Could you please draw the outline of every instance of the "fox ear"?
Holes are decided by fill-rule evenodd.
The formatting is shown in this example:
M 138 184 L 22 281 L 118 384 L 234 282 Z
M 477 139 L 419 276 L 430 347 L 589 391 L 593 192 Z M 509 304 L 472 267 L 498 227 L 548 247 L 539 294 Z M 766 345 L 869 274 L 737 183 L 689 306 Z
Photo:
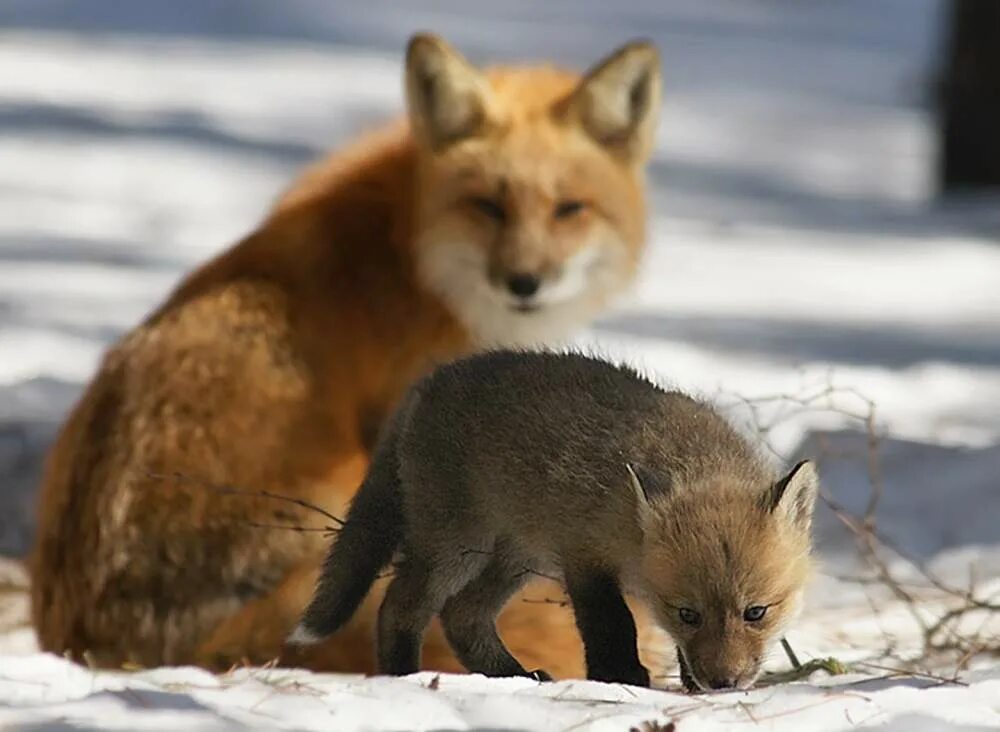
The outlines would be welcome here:
M 808 531 L 811 525 L 812 517 L 819 489 L 819 480 L 813 461 L 803 460 L 795 465 L 788 474 L 779 480 L 765 492 L 764 507 L 780 519 L 801 530 Z
M 417 139 L 433 150 L 438 150 L 451 143 L 474 134 L 485 124 L 489 87 L 483 75 L 442 39 L 435 35 L 422 33 L 412 37 L 407 47 L 405 81 L 408 111 L 413 132 Z
M 661 99 L 661 81 L 659 53 L 651 42 L 635 41 L 622 47 L 589 70 L 566 102 L 565 112 L 582 127 L 595 140 L 630 162 L 639 163 L 648 158 L 652 147 Z
M 658 478 L 645 469 L 639 464 L 632 462 L 626 462 L 625 466 L 629 476 L 630 483 L 635 493 L 640 511 L 644 513 L 650 510 L 650 504 L 651 500 L 670 491 L 671 486 L 668 480 Z

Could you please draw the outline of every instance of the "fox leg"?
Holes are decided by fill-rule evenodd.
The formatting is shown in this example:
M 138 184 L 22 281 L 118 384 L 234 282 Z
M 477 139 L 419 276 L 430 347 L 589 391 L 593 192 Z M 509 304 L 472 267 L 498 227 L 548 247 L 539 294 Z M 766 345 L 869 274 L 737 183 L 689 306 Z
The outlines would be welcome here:
M 525 583 L 525 572 L 511 566 L 496 554 L 488 563 L 482 573 L 447 601 L 441 613 L 441 620 L 447 640 L 462 663 L 469 671 L 495 677 L 528 676 L 541 680 L 551 680 L 551 676 L 540 670 L 528 672 L 511 654 L 497 633 L 496 622 L 497 615 L 513 594 Z
M 283 647 L 286 636 L 299 620 L 313 593 L 323 559 L 318 555 L 291 571 L 270 593 L 251 601 L 209 627 L 198 643 L 194 663 L 213 670 L 225 670 L 246 660 L 257 665 L 280 657 L 281 665 L 307 668 L 317 671 L 347 673 L 375 673 L 377 615 L 388 584 L 387 579 L 379 580 L 350 621 L 329 639 L 317 645 L 298 648 Z M 561 595 L 559 588 L 546 582 L 536 581 L 504 606 L 498 623 L 501 635 L 517 657 L 534 666 L 543 666 L 561 678 L 580 677 L 582 670 L 579 636 L 570 611 L 553 599 Z M 463 666 L 438 621 L 433 620 L 423 640 L 421 668 L 451 673 L 462 673 Z
M 387 578 L 379 580 L 350 621 L 328 640 L 316 645 L 295 649 L 283 648 L 285 638 L 299 620 L 313 593 L 323 558 L 319 555 L 294 569 L 269 593 L 253 600 L 209 627 L 198 643 L 194 662 L 212 670 L 224 670 L 245 660 L 258 664 L 280 657 L 282 665 L 306 668 L 317 671 L 347 673 L 375 673 L 377 615 L 388 584 Z M 511 598 L 503 607 L 496 625 L 505 644 L 513 655 L 529 668 L 543 667 L 557 678 L 581 678 L 584 670 L 580 636 L 569 608 L 563 606 L 561 587 L 547 580 L 535 579 Z M 423 641 L 421 664 L 422 669 L 453 673 L 463 672 L 463 667 L 437 619 L 431 622 Z
M 420 670 L 421 643 L 424 633 L 431 621 L 441 610 L 450 596 L 467 584 L 481 569 L 484 562 L 475 560 L 441 563 L 434 563 L 411 557 L 396 567 L 396 573 L 387 590 L 378 615 L 377 645 L 378 673 L 403 676 Z
M 283 665 L 302 667 L 318 671 L 348 673 L 375 673 L 376 619 L 386 590 L 387 579 L 379 580 L 350 621 L 326 642 L 289 652 L 283 646 L 286 636 L 296 624 L 312 596 L 323 559 L 318 555 L 294 569 L 268 594 L 250 601 L 218 622 L 209 626 L 197 645 L 194 662 L 209 669 L 224 670 L 245 661 L 260 664 L 280 657 Z M 504 603 L 495 626 L 507 650 L 529 669 L 542 667 L 558 678 L 580 678 L 583 670 L 580 636 L 571 611 L 560 600 L 562 588 L 546 580 L 535 579 Z M 480 671 L 456 656 L 459 649 L 455 639 L 448 639 L 439 622 L 433 620 L 423 641 L 421 668 L 450 673 L 461 672 L 463 667 Z M 648 663 L 659 669 L 664 642 L 650 635 L 652 623 L 639 623 L 650 652 Z M 444 605 L 442 620 L 456 608 L 462 591 Z M 640 621 L 645 615 L 643 606 L 637 606 Z
M 591 569 L 567 571 L 567 588 L 584 644 L 588 679 L 623 683 L 649 687 L 649 673 L 639 660 L 637 649 L 637 633 L 634 619 L 622 596 L 616 578 L 607 572 Z
M 249 601 L 235 612 L 210 628 L 196 647 L 194 660 L 198 665 L 214 670 L 224 670 L 235 664 L 247 662 L 261 664 L 279 658 L 286 635 L 296 624 L 315 587 L 323 557 L 318 555 L 314 560 L 304 562 L 290 571 L 281 582 L 268 593 Z

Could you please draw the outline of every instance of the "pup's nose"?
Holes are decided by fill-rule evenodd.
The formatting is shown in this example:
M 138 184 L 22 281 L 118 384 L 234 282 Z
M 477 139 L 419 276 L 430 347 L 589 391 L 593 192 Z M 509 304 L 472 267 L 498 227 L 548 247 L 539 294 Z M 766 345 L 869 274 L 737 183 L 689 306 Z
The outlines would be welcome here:
M 734 678 L 714 678 L 710 680 L 709 686 L 714 690 L 736 688 L 736 683 Z
M 532 274 L 520 273 L 511 275 L 507 279 L 507 286 L 510 292 L 518 297 L 525 298 L 533 296 L 538 290 L 541 283 L 539 277 Z

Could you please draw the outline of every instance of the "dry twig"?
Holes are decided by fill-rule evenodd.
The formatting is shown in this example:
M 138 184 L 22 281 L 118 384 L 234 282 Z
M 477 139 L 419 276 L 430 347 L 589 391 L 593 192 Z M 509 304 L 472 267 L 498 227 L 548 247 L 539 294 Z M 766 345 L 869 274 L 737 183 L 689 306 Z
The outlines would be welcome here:
M 836 415 L 859 428 L 865 436 L 865 459 L 869 493 L 865 509 L 859 515 L 851 512 L 825 492 L 821 493 L 821 500 L 854 537 L 862 559 L 873 573 L 872 577 L 840 578 L 887 589 L 905 608 L 922 634 L 923 646 L 921 657 L 911 662 L 926 660 L 947 650 L 959 653 L 956 672 L 967 666 L 973 656 L 988 652 L 1000 652 L 1000 641 L 981 637 L 992 613 L 1000 612 L 1000 603 L 994 602 L 992 597 L 979 597 L 974 576 L 966 589 L 952 586 L 927 569 L 924 565 L 878 531 L 877 513 L 885 491 L 880 450 L 880 435 L 874 402 L 856 389 L 836 386 L 829 377 L 824 385 L 807 389 L 803 394 L 774 394 L 751 398 L 735 395 L 727 395 L 748 414 L 750 427 L 776 456 L 786 459 L 767 440 L 776 428 L 790 419 L 821 412 Z M 947 599 L 948 608 L 935 615 L 915 593 L 932 589 Z M 887 561 L 886 555 L 893 556 L 915 572 L 924 581 L 921 585 L 900 578 L 901 572 Z M 987 614 L 976 633 L 960 633 L 959 623 L 974 613 Z M 842 403 L 845 398 L 859 404 L 861 408 L 845 408 Z M 822 457 L 842 457 L 827 447 Z M 945 677 L 934 677 L 939 680 L 954 681 Z M 891 644 L 884 654 L 891 655 Z M 873 612 L 878 614 L 878 608 L 873 604 Z

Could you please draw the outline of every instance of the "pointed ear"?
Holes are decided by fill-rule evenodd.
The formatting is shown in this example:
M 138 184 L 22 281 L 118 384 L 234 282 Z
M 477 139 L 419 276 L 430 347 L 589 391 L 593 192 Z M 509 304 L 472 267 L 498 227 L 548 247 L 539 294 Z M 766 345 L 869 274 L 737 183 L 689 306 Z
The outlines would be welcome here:
M 765 492 L 764 507 L 773 514 L 794 527 L 807 532 L 811 525 L 812 517 L 819 488 L 819 480 L 813 461 L 803 460 L 794 466 L 788 474 L 779 480 Z
M 629 162 L 638 163 L 645 161 L 651 151 L 660 106 L 661 82 L 659 53 L 653 44 L 643 41 L 635 41 L 624 46 L 602 61 L 588 72 L 566 102 L 562 113 L 582 127 L 592 138 Z
M 646 515 L 651 510 L 650 501 L 657 496 L 664 495 L 670 490 L 669 480 L 657 479 L 640 465 L 636 463 L 626 462 L 626 468 L 632 488 L 636 496 L 637 504 L 642 515 Z
M 412 37 L 407 48 L 405 82 L 408 111 L 413 132 L 418 140 L 433 150 L 438 150 L 451 143 L 474 134 L 482 128 L 487 118 L 489 87 L 485 77 L 442 39 L 432 34 L 417 34 Z
M 638 508 L 640 515 L 643 515 L 650 510 L 649 501 L 649 497 L 634 467 L 631 463 L 626 463 L 626 469 L 628 473 L 631 486 L 635 495 Z

